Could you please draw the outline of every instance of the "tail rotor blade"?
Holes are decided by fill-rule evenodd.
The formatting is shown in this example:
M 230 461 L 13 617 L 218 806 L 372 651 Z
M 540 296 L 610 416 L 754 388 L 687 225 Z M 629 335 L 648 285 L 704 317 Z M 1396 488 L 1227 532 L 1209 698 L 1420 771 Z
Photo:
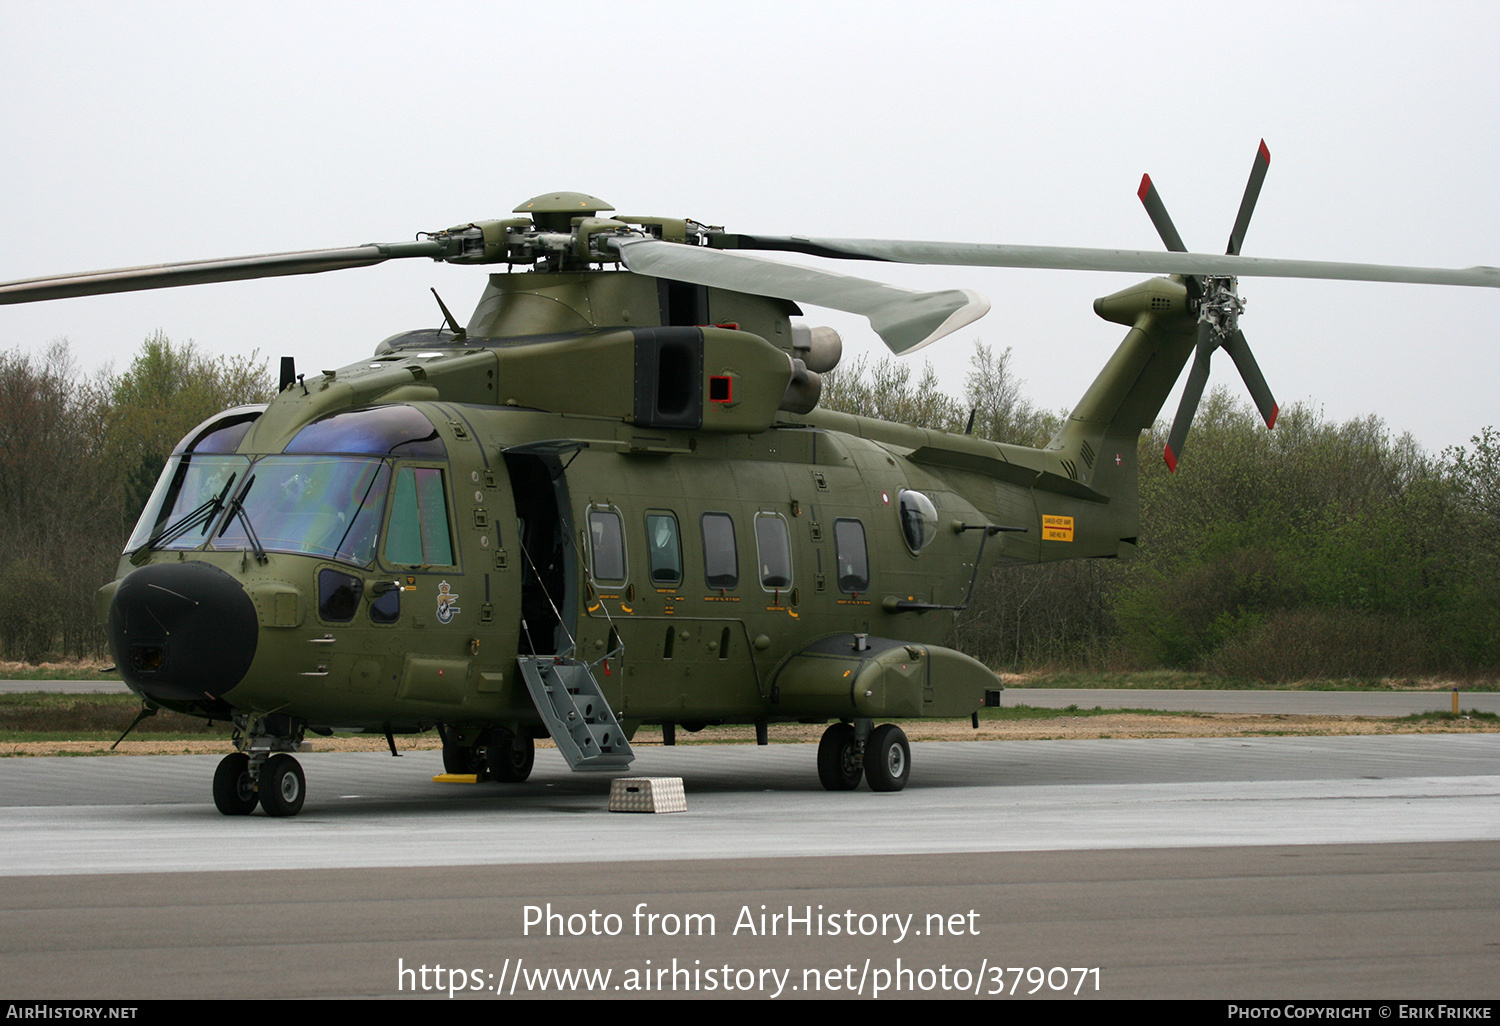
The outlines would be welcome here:
M 1208 377 L 1210 357 L 1216 346 L 1212 336 L 1212 328 L 1203 322 L 1200 326 L 1195 358 L 1184 388 L 1176 417 L 1171 427 L 1163 459 L 1174 474 Z
M 1242 332 L 1237 329 L 1221 343 L 1234 361 L 1268 429 L 1274 428 L 1279 409 Z
M 1170 218 L 1158 193 L 1148 174 L 1143 174 L 1138 195 L 1168 250 L 1186 253 L 1187 249 Z
M 1246 231 L 1269 167 L 1269 152 L 1264 140 L 1261 140 L 1246 189 L 1231 234 L 1226 252 L 1227 255 L 1239 255 Z

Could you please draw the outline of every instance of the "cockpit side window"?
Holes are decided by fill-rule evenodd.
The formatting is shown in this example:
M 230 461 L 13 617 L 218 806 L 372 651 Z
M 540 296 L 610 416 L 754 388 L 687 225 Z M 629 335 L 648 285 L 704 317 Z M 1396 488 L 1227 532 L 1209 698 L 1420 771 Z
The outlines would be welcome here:
M 454 564 L 452 540 L 449 524 L 443 469 L 439 468 L 402 466 L 397 469 L 385 548 L 385 558 L 389 563 L 412 566 L 445 566 Z

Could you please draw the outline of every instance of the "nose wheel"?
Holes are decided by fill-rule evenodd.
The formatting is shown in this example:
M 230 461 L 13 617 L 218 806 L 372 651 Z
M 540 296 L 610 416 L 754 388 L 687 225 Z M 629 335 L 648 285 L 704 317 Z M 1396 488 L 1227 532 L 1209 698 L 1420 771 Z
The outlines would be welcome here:
M 305 796 L 305 778 L 299 763 L 291 755 L 277 754 L 267 759 L 261 770 L 258 791 L 261 805 L 267 814 L 274 817 L 287 817 L 296 815 L 301 810 Z
M 256 783 L 249 770 L 249 757 L 237 752 L 225 757 L 216 768 L 213 784 L 213 795 L 216 807 L 222 814 L 231 816 L 249 815 L 260 801 L 256 788 Z

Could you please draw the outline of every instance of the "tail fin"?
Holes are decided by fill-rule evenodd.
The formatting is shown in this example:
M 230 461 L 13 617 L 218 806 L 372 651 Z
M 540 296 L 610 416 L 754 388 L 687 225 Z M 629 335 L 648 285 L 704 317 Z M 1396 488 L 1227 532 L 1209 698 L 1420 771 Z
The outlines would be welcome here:
M 1095 302 L 1095 311 L 1104 319 L 1129 326 L 1130 331 L 1046 448 L 1061 458 L 1065 466 L 1076 466 L 1080 482 L 1110 498 L 1111 507 L 1133 510 L 1138 506 L 1138 473 L 1137 446 L 1140 433 L 1153 425 L 1194 348 L 1197 322 L 1188 309 L 1188 290 L 1180 281 L 1157 277 Z

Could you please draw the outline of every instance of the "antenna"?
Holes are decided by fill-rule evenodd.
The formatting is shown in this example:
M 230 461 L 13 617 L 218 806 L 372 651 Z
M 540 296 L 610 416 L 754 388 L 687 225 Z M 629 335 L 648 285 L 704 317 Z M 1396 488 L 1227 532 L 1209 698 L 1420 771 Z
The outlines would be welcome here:
M 438 304 L 447 324 L 454 334 L 456 342 L 466 339 L 466 331 L 458 323 L 441 299 L 435 288 L 429 288 Z

